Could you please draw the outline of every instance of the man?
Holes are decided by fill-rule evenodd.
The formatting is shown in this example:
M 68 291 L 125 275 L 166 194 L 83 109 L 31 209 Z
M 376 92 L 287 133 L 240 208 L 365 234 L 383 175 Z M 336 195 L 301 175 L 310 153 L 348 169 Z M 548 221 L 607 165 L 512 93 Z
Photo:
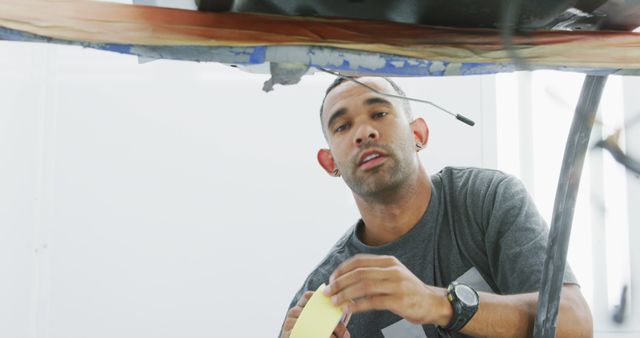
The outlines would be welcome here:
M 329 147 L 318 152 L 318 160 L 323 169 L 332 176 L 341 177 L 352 191 L 362 218 L 336 243 L 327 256 L 311 274 L 293 300 L 282 328 L 281 337 L 287 338 L 310 295 L 321 283 L 329 283 L 324 293 L 353 315 L 348 324 L 341 320 L 332 337 L 388 338 L 453 336 L 502 337 L 526 337 L 532 334 L 547 236 L 546 226 L 520 181 L 499 171 L 471 168 L 446 168 L 429 178 L 417 154 L 428 143 L 429 131 L 424 119 L 413 118 L 407 101 L 380 95 L 354 82 L 338 79 L 329 87 L 321 108 L 321 122 Z M 562 290 L 557 329 L 557 337 L 592 337 L 592 322 L 590 312 L 571 271 L 567 269 Z M 383 93 L 405 95 L 394 83 L 386 78 L 360 77 L 359 81 Z

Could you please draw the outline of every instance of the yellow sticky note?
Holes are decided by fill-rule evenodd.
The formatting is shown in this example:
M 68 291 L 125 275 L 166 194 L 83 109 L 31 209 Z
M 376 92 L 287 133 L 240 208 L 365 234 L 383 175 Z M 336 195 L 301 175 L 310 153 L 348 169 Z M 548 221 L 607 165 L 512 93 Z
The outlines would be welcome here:
M 326 338 L 330 337 L 343 314 L 342 308 L 332 304 L 330 297 L 325 296 L 323 292 L 326 284 L 323 284 L 318 287 L 303 309 L 291 333 L 290 338 Z

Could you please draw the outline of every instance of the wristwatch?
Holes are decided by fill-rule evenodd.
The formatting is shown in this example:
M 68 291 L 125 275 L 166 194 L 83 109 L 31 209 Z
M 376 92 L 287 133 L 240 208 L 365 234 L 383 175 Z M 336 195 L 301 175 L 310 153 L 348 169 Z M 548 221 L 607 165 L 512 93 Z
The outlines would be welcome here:
M 447 298 L 451 305 L 453 310 L 453 315 L 448 325 L 443 328 L 438 326 L 438 331 L 448 336 L 448 333 L 452 332 L 456 332 L 462 329 L 474 315 L 478 309 L 479 301 L 479 297 L 476 291 L 468 285 L 460 282 L 452 282 L 447 289 Z

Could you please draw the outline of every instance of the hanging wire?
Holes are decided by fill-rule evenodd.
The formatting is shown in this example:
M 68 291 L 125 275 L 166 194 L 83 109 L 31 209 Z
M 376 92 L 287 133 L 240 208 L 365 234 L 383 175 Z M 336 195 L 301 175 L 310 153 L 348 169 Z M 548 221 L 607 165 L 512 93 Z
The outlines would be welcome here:
M 454 117 L 458 120 L 470 126 L 474 126 L 476 122 L 460 114 L 455 114 L 444 108 L 430 101 L 421 99 L 413 98 L 405 96 L 387 93 L 382 92 L 360 81 L 353 77 L 340 74 L 340 73 L 328 70 L 321 67 L 317 67 L 317 69 L 355 83 L 366 88 L 375 93 L 383 96 L 427 104 L 436 108 Z

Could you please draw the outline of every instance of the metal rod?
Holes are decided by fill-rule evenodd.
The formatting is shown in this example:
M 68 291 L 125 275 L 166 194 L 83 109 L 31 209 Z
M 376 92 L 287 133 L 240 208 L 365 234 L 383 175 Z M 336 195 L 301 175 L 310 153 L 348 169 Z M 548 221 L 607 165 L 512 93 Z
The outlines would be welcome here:
M 607 76 L 601 76 L 587 75 L 584 81 L 580 97 L 575 112 L 565 148 L 564 156 L 556 193 L 549 237 L 543 269 L 533 336 L 537 338 L 555 338 L 557 319 L 569 240 L 571 231 L 571 227 L 582 170 L 591 132 L 600 100 L 606 82 Z
M 353 77 L 340 74 L 340 73 L 328 70 L 320 67 L 315 67 L 322 71 L 336 76 L 355 83 L 368 89 L 380 95 L 398 99 L 423 103 L 430 105 L 454 117 L 460 121 L 470 126 L 474 126 L 475 122 L 464 115 L 458 114 L 453 113 L 446 109 L 438 105 L 431 101 L 420 99 L 399 95 L 381 92 L 374 88 L 360 81 Z

